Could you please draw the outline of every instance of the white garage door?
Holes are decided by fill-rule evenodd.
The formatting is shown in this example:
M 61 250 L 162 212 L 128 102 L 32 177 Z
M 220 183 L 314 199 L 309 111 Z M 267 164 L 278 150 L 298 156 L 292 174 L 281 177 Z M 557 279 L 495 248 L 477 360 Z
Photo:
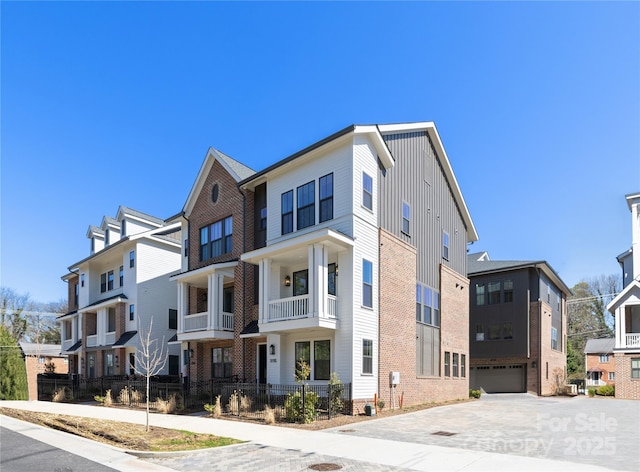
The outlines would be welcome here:
M 515 365 L 476 366 L 471 368 L 470 385 L 472 389 L 481 389 L 488 393 L 506 393 L 525 392 L 525 366 L 521 364 Z

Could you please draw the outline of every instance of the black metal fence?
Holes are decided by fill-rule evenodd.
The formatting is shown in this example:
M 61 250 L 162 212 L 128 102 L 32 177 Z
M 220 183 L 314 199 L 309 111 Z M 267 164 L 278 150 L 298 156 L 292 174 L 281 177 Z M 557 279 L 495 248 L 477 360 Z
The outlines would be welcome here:
M 187 385 L 180 383 L 178 377 L 153 377 L 149 383 L 150 408 L 165 412 L 180 412 L 207 411 L 214 415 L 243 417 L 255 419 L 266 419 L 269 414 L 277 421 L 304 422 L 326 419 L 342 414 L 352 414 L 351 384 L 285 385 L 234 382 L 227 380 L 192 381 Z M 93 401 L 97 398 L 107 404 L 133 408 L 146 407 L 146 379 L 123 376 L 117 376 L 88 379 L 58 375 L 39 375 L 38 380 L 38 399 L 44 401 Z

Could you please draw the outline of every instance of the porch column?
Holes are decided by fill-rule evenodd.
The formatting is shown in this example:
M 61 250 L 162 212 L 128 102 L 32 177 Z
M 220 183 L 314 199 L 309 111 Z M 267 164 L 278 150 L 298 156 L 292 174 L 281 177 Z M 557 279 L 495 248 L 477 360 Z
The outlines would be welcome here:
M 218 315 L 221 311 L 221 297 L 223 286 L 223 276 L 216 272 L 208 275 L 208 329 L 212 330 L 220 328 L 218 321 Z
M 615 325 L 620 327 L 620 347 L 624 348 L 627 347 L 626 334 L 626 308 L 623 304 L 616 309 L 617 314 L 616 321 L 620 322 Z
M 264 323 L 268 322 L 269 303 L 268 288 L 270 279 L 271 263 L 271 259 L 262 259 L 259 263 L 259 292 L 258 296 L 259 308 L 259 317 L 260 323 Z
M 189 287 L 187 283 L 183 282 L 178 282 L 177 306 L 178 312 L 178 333 L 184 333 L 184 317 L 190 313 L 188 313 L 189 291 Z
M 326 299 L 328 279 L 328 254 L 323 244 L 315 244 L 309 247 L 309 310 L 313 315 L 313 317 L 318 317 L 326 311 Z

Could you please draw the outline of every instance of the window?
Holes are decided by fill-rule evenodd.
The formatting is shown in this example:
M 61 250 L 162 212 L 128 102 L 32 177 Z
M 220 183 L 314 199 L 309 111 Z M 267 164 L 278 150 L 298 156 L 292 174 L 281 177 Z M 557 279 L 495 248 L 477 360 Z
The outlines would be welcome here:
M 500 302 L 501 286 L 500 282 L 490 282 L 488 285 L 488 304 L 499 304 Z
M 465 378 L 466 376 L 466 356 L 465 354 L 461 354 L 460 367 L 460 377 Z
M 110 243 L 110 231 L 111 230 L 107 229 L 105 231 L 105 246 L 108 246 Z
M 81 282 L 81 287 L 84 287 L 85 283 L 85 274 L 81 274 L 80 278 Z
M 310 354 L 310 341 L 304 342 L 295 342 L 295 370 L 297 371 L 301 362 L 303 362 L 310 366 L 311 365 Z M 308 380 L 308 378 L 303 380 Z
M 485 285 L 483 284 L 476 284 L 476 304 L 477 306 L 481 306 L 485 304 Z
M 106 273 L 102 273 L 100 277 L 100 289 L 101 293 L 103 293 L 107 291 Z
M 122 220 L 121 223 L 121 237 L 123 237 L 123 239 L 126 235 L 126 220 Z
M 132 305 L 129 305 L 129 317 L 130 321 L 133 321 L 135 318 L 135 308 L 134 304 L 130 304 Z
M 458 365 L 459 359 L 459 354 L 457 353 L 453 353 L 452 359 L 453 357 L 452 367 L 453 373 L 453 377 L 459 377 L 459 363 Z
M 291 191 L 286 192 L 281 195 L 281 235 L 287 234 L 293 232 L 293 190 L 289 190 Z
M 513 330 L 511 321 L 503 324 L 503 338 L 506 339 L 512 339 L 513 337 Z
M 104 355 L 104 359 L 105 369 L 104 374 L 108 376 L 110 375 L 114 375 L 114 356 L 113 351 L 105 351 Z
M 372 177 L 367 174 L 363 172 L 363 179 L 362 186 L 363 190 L 362 197 L 362 205 L 366 208 L 372 211 L 373 193 L 373 181 Z
M 602 363 L 608 363 L 609 361 L 609 355 L 607 354 L 601 354 L 599 357 L 599 362 Z
M 366 307 L 373 308 L 373 265 L 370 261 L 363 259 L 363 263 L 362 288 L 362 305 Z
M 107 322 L 107 332 L 115 332 L 116 330 L 116 312 L 115 308 L 111 307 L 109 309 L 108 307 Z
M 328 294 L 336 296 L 336 285 L 337 269 L 336 271 L 337 265 L 334 263 L 332 263 L 328 265 Z
M 216 348 L 212 348 L 212 378 L 228 378 L 232 376 L 232 347 L 218 347 Z
M 373 341 L 368 339 L 363 339 L 362 344 L 362 374 L 373 374 Z
M 314 380 L 329 380 L 330 376 L 330 340 L 314 341 L 314 363 L 313 372 Z
M 204 227 L 200 229 L 200 260 L 203 261 L 232 252 L 232 243 L 233 223 L 232 216 L 227 217 L 227 218 L 217 221 L 210 225 Z
M 124 266 L 121 265 L 119 268 L 119 286 L 122 287 L 123 287 L 124 283 Z
M 445 377 L 449 377 L 450 375 L 450 354 L 449 352 L 445 352 L 444 357 L 444 375 Z
M 421 323 L 416 323 L 416 374 L 420 376 L 440 377 L 442 359 L 440 349 L 440 328 Z
M 184 242 L 184 257 L 187 257 L 189 254 L 189 239 L 185 239 Z
M 484 341 L 485 337 L 484 336 L 484 325 L 480 324 L 476 324 L 476 341 Z
M 500 325 L 496 324 L 489 326 L 488 339 L 491 340 L 496 340 L 500 339 Z
M 402 207 L 402 233 L 407 234 L 405 235 L 410 235 L 410 214 L 411 212 L 409 203 L 403 202 Z
M 297 229 L 299 230 L 315 225 L 315 180 L 308 183 L 297 188 Z
M 513 302 L 513 282 L 510 280 L 505 280 L 503 283 L 504 303 L 509 303 Z
M 129 255 L 129 267 L 132 268 L 135 266 L 135 252 L 133 251 L 131 251 Z
M 640 379 L 640 358 L 632 358 L 631 361 L 631 378 L 634 379 Z
M 608 372 L 608 380 L 611 381 L 615 381 L 615 372 Z
M 215 183 L 212 188 L 212 201 L 213 203 L 217 203 L 219 196 L 219 184 L 217 183 Z
M 78 306 L 79 292 L 79 285 L 77 284 L 75 284 L 74 289 L 74 305 Z
M 325 221 L 333 219 L 333 175 L 332 173 L 319 178 L 319 222 L 321 223 Z
M 112 270 L 108 272 L 107 283 L 107 289 L 109 290 L 113 290 L 114 286 L 114 274 L 113 270 Z
M 439 327 L 440 325 L 440 299 L 439 292 L 417 282 L 416 287 L 416 321 Z
M 267 228 L 267 209 L 266 207 L 260 209 L 260 211 L 259 230 L 266 230 Z
M 168 328 L 171 329 L 177 329 L 178 322 L 177 321 L 177 315 L 178 313 L 176 309 L 169 309 L 168 312 Z
M 551 330 L 551 345 L 552 349 L 557 350 L 558 348 L 557 329 L 554 327 L 552 327 Z
M 308 295 L 308 270 L 304 269 L 306 270 L 298 271 L 293 273 L 293 295 L 295 296 Z
M 448 260 L 449 260 L 449 235 L 447 232 L 443 232 L 443 259 Z

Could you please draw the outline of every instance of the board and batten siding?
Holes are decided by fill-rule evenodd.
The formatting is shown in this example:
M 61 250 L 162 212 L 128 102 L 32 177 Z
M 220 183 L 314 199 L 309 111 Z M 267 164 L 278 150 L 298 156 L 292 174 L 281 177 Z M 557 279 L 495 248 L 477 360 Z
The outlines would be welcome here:
M 394 167 L 385 171 L 378 170 L 379 214 L 380 226 L 417 249 L 417 280 L 439 290 L 439 266 L 441 262 L 460 274 L 466 274 L 466 228 L 457 204 L 453 196 L 450 185 L 441 167 L 440 162 L 426 131 L 383 135 L 384 139 L 396 161 Z M 402 212 L 403 202 L 409 203 L 411 211 L 409 236 L 402 233 Z M 448 260 L 443 259 L 443 231 L 449 235 L 449 255 Z

